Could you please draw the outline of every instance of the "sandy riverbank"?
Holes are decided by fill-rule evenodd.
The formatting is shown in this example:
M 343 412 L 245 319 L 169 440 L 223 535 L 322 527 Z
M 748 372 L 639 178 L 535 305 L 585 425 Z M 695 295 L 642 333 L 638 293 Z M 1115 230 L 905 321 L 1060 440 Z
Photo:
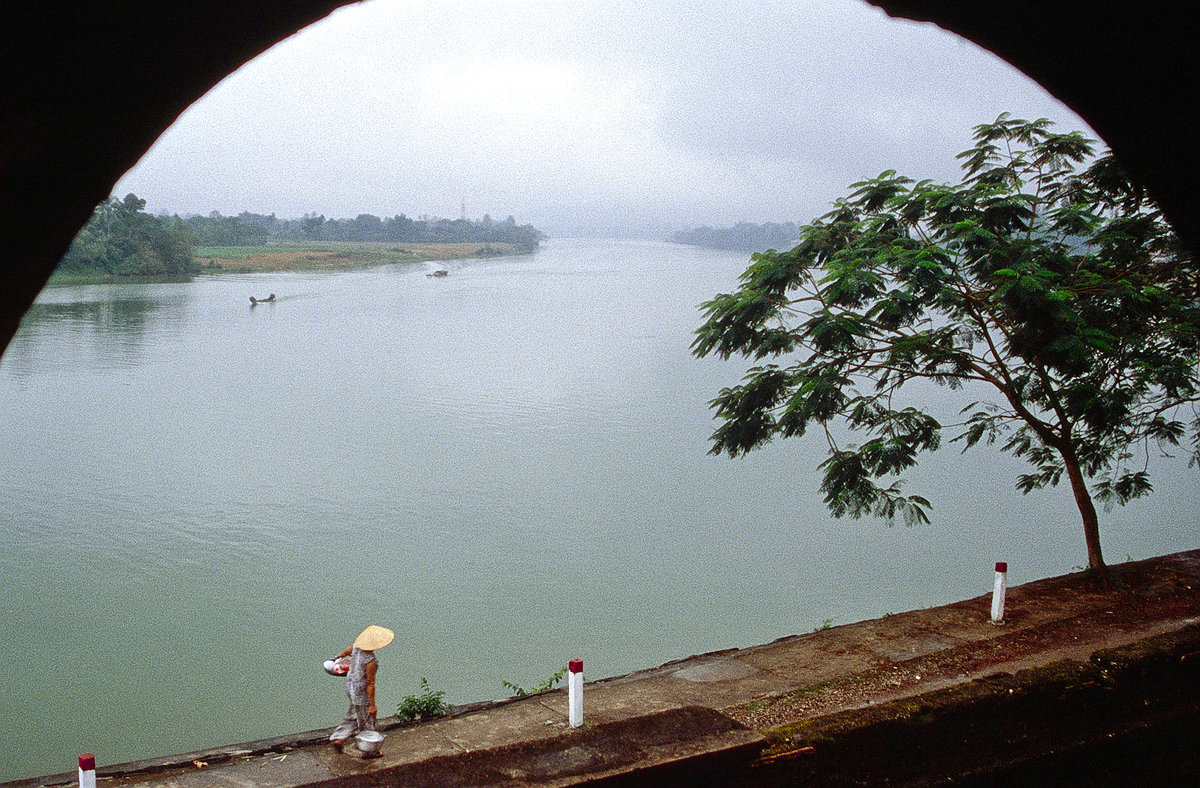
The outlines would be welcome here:
M 196 259 L 206 272 L 266 273 L 286 271 L 324 269 L 345 269 L 378 265 L 501 256 L 519 253 L 511 243 L 372 243 L 362 242 L 329 244 L 285 244 L 256 247 L 203 247 L 197 250 Z

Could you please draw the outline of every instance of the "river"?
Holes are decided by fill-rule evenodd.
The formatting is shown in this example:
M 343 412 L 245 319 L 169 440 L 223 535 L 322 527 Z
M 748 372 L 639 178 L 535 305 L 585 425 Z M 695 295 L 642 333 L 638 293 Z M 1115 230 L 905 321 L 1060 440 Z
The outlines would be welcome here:
M 393 628 L 397 641 L 380 653 L 379 712 L 388 715 L 425 677 L 453 703 L 504 697 L 503 680 L 531 688 L 576 656 L 592 679 L 692 655 L 983 594 L 991 588 L 993 561 L 1007 560 L 1012 584 L 1066 572 L 1085 563 L 1081 527 L 1066 488 L 1020 496 L 1012 484 L 1022 465 L 984 448 L 964 457 L 946 448 L 909 477 L 934 502 L 933 523 L 916 528 L 830 518 L 818 493 L 819 440 L 784 440 L 739 460 L 708 456 L 709 399 L 739 378 L 745 363 L 693 359 L 688 350 L 702 301 L 734 286 L 747 255 L 654 242 L 553 239 L 532 256 L 451 262 L 447 277 L 429 277 L 433 264 L 323 273 L 201 276 L 188 283 L 50 287 L 35 302 L 0 365 L 0 781 L 73 769 L 78 753 L 94 752 L 102 765 L 334 725 L 345 709 L 343 684 L 320 667 L 369 622 Z M 1199 498 L 1194 472 L 1177 462 L 1157 467 L 1155 496 L 1101 516 L 1107 554 L 1113 562 L 1197 547 Z M 276 302 L 252 307 L 248 298 L 274 292 Z

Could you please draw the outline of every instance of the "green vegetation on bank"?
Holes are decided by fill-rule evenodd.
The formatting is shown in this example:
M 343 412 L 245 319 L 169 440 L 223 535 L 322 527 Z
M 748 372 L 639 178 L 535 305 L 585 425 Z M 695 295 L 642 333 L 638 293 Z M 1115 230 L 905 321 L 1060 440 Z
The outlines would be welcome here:
M 123 199 L 112 197 L 99 205 L 58 265 L 56 278 L 99 279 L 157 276 L 187 276 L 204 270 L 261 271 L 357 266 L 505 255 L 535 250 L 545 235 L 530 225 L 518 225 L 512 216 L 498 222 L 485 215 L 480 221 L 425 218 L 414 220 L 401 214 L 384 220 L 364 213 L 353 219 L 326 219 L 323 215 L 291 220 L 246 212 L 230 218 L 214 212 L 206 216 L 155 216 L 145 213 L 145 201 L 131 193 Z
M 444 699 L 445 690 L 432 690 L 426 678 L 422 677 L 420 681 L 420 694 L 406 696 L 398 707 L 397 717 L 403 720 L 429 719 L 445 715 L 448 707 Z
M 299 219 L 280 219 L 275 216 L 244 212 L 236 216 L 223 216 L 215 211 L 206 216 L 170 217 L 186 226 L 197 247 L 259 246 L 270 243 L 385 243 L 440 244 L 446 243 L 505 244 L 522 251 L 535 250 L 546 235 L 529 224 L 518 225 L 512 216 L 497 222 L 488 215 L 479 220 L 432 218 L 411 219 L 401 213 L 387 219 L 363 213 L 352 219 L 328 219 L 322 215 L 307 215 Z
M 513 697 L 523 697 L 548 691 L 564 679 L 568 671 L 568 666 L 564 665 L 557 671 L 553 673 L 539 684 L 531 689 L 526 689 L 507 680 L 502 680 L 501 683 L 504 688 L 513 692 Z
M 145 201 L 130 193 L 123 200 L 112 197 L 98 205 L 88 222 L 77 235 L 56 269 L 65 274 L 89 276 L 139 276 L 184 275 L 196 272 L 199 268 L 194 258 L 192 239 L 179 221 L 162 220 L 144 212 Z

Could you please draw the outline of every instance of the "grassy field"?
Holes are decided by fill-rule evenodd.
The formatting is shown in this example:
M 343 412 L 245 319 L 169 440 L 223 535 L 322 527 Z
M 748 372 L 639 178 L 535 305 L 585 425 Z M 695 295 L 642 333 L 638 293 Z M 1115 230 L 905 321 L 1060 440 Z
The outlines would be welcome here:
M 327 269 L 343 269 L 379 265 L 506 255 L 515 253 L 514 246 L 502 243 L 383 243 L 348 242 L 335 244 L 317 243 L 302 243 L 249 247 L 200 247 L 196 249 L 195 259 L 207 271 L 221 271 L 243 273 Z

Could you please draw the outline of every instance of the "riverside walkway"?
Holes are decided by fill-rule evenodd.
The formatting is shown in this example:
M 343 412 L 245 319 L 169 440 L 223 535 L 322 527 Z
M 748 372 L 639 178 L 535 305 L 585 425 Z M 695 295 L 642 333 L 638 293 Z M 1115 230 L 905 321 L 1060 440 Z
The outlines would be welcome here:
M 1200 550 L 1116 566 L 1119 585 L 1101 592 L 1076 574 L 1008 588 L 1004 621 L 998 625 L 990 621 L 991 594 L 941 607 L 915 611 L 780 639 L 764 645 L 695 656 L 634 673 L 584 684 L 584 726 L 569 728 L 567 691 L 556 690 L 525 698 L 461 707 L 448 716 L 415 725 L 387 720 L 381 758 L 360 758 L 349 745 L 341 754 L 324 742 L 327 730 L 124 765 L 105 765 L 99 751 L 99 786 L 161 788 L 425 785 L 491 785 L 654 784 L 694 782 L 815 751 L 793 732 L 812 721 L 868 712 L 995 677 L 1072 661 L 1086 667 L 1096 654 L 1183 632 L 1200 632 Z M 56 785 L 76 782 L 75 773 L 16 782 L 8 786 Z

